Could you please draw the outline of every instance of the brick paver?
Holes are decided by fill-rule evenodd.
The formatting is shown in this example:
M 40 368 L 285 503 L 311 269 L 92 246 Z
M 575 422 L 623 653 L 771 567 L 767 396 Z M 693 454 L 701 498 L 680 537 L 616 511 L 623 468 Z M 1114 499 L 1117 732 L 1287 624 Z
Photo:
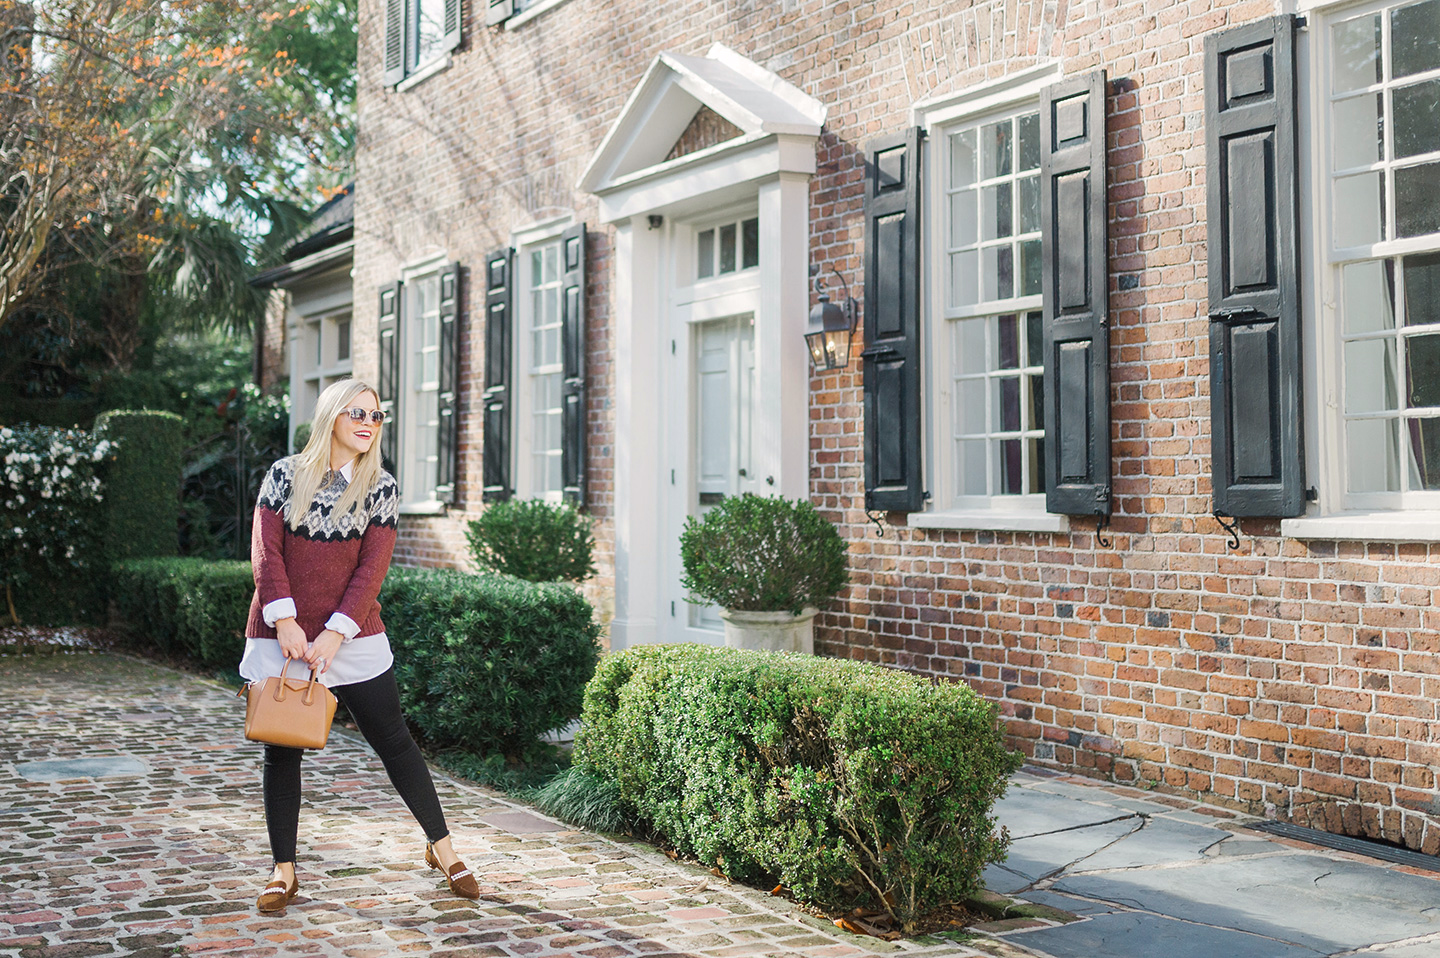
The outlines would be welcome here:
M 300 895 L 284 913 L 262 917 L 253 904 L 270 866 L 259 792 L 259 749 L 242 738 L 243 703 L 216 684 L 121 655 L 0 656 L 0 955 L 45 956 L 218 954 L 252 956 L 299 954 L 356 958 L 419 954 L 504 958 L 616 958 L 665 955 L 846 957 L 879 954 L 970 956 L 981 954 L 961 943 L 929 941 L 891 944 L 850 935 L 759 891 L 727 883 L 701 868 L 671 861 L 652 848 L 556 826 L 501 795 L 435 774 L 457 849 L 477 875 L 484 896 L 476 903 L 451 898 L 437 874 L 422 864 L 423 837 L 359 736 L 337 729 L 327 750 L 307 757 L 299 859 Z M 139 760 L 146 769 L 141 775 L 39 781 L 16 772 L 24 763 L 100 758 Z

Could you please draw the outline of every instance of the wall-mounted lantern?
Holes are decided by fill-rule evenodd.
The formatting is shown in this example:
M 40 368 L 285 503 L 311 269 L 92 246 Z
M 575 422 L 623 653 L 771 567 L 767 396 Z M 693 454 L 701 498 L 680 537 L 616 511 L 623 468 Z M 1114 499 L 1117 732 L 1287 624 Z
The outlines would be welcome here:
M 856 325 L 856 303 L 850 295 L 843 276 L 832 267 L 844 290 L 843 304 L 832 303 L 823 286 L 823 277 L 817 277 L 815 281 L 818 302 L 810 311 L 809 326 L 812 331 L 806 334 L 807 343 L 816 372 L 843 369 L 849 365 L 850 353 Z

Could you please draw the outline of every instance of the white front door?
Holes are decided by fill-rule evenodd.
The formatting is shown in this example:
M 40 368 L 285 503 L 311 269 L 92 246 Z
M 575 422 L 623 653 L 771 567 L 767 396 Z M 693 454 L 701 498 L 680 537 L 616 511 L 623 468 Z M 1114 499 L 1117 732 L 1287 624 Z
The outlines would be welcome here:
M 694 480 L 687 515 L 701 516 L 729 496 L 758 490 L 754 452 L 755 401 L 756 397 L 754 323 L 753 313 L 698 323 L 692 328 L 695 347 L 693 381 L 695 385 L 693 459 L 690 472 Z M 718 642 L 723 625 L 717 606 L 687 604 L 687 624 L 690 629 L 718 633 L 713 639 Z M 699 640 L 713 640 L 708 636 L 695 636 Z

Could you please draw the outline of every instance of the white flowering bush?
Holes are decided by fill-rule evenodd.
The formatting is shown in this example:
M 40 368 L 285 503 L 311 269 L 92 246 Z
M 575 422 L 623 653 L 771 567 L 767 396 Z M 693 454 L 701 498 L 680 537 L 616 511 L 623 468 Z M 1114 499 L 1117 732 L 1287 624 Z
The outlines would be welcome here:
M 14 594 L 24 588 L 75 576 L 96 559 L 100 530 L 99 504 L 103 501 L 102 469 L 106 461 L 114 458 L 117 441 L 97 437 L 82 430 L 22 426 L 0 428 L 0 578 L 6 590 L 7 609 L 14 618 Z

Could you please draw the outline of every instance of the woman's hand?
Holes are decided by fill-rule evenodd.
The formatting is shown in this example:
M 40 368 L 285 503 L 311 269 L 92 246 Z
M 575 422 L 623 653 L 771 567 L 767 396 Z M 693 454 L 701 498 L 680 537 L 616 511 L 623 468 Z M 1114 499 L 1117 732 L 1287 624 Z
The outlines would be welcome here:
M 323 674 L 327 671 L 340 647 L 344 637 L 340 633 L 330 629 L 325 629 L 310 645 L 304 657 L 311 667 L 316 669 L 318 674 Z
M 277 621 L 275 627 L 282 652 L 287 659 L 300 659 L 306 657 L 307 647 L 307 638 L 303 630 L 298 624 L 294 617 L 288 617 Z

